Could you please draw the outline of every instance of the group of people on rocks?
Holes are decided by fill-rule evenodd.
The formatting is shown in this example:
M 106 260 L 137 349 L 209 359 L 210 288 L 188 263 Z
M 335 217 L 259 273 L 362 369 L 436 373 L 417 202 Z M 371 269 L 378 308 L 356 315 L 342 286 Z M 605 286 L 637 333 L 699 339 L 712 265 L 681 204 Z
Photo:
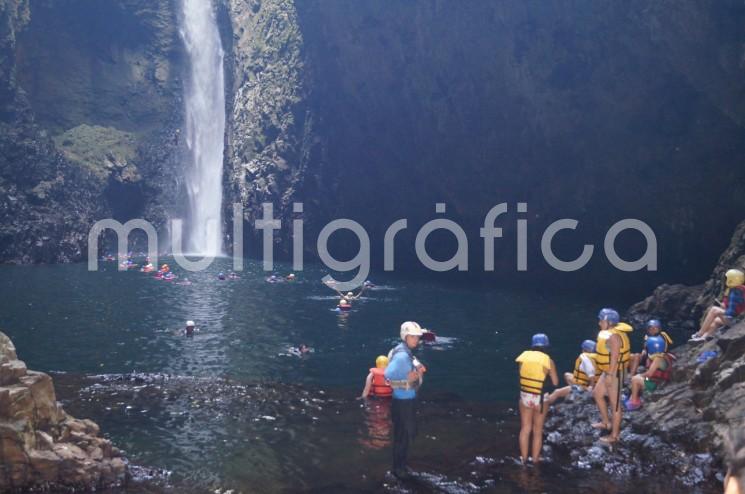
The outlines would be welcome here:
M 549 337 L 541 333 L 533 335 L 530 349 L 523 352 L 518 356 L 520 393 L 519 406 L 521 425 L 519 440 L 520 462 L 532 461 L 537 464 L 541 459 L 543 425 L 550 405 L 573 394 L 593 397 L 600 415 L 600 421 L 590 426 L 608 433 L 600 439 L 609 445 L 619 440 L 623 410 L 638 410 L 641 406 L 641 395 L 645 392 L 651 392 L 669 379 L 675 356 L 667 350 L 673 339 L 662 329 L 659 319 L 648 320 L 642 352 L 632 355 L 629 335 L 633 330 L 632 326 L 620 320 L 619 312 L 611 308 L 603 308 L 598 315 L 599 332 L 596 340 L 586 340 L 582 342 L 580 355 L 576 358 L 573 370 L 564 374 L 566 386 L 547 393 L 544 388 L 549 377 L 555 387 L 560 385 L 555 363 L 548 354 Z M 631 392 L 627 399 L 623 399 L 622 390 L 629 375 Z M 641 368 L 645 370 L 641 373 L 635 374 Z
M 669 349 L 673 341 L 657 318 L 647 321 L 642 351 L 632 355 L 629 335 L 633 330 L 632 326 L 620 320 L 619 312 L 610 308 L 603 308 L 598 315 L 599 332 L 596 340 L 582 341 L 580 355 L 576 358 L 573 371 L 563 374 L 567 385 L 548 394 L 545 389 L 549 379 L 556 388 L 559 384 L 556 365 L 548 354 L 549 338 L 541 332 L 532 336 L 531 348 L 518 355 L 520 393 L 519 408 L 521 423 L 519 438 L 520 460 L 523 464 L 529 461 L 540 463 L 543 435 L 543 426 L 550 405 L 571 395 L 585 395 L 594 399 L 600 415 L 600 421 L 590 426 L 607 433 L 599 439 L 608 445 L 619 441 L 623 411 L 634 411 L 642 407 L 642 395 L 654 391 L 670 379 L 675 356 Z M 689 341 L 698 342 L 712 338 L 715 333 L 732 324 L 735 318 L 745 313 L 745 273 L 738 269 L 730 269 L 725 274 L 725 286 L 722 300 L 707 310 L 700 329 Z M 630 391 L 624 400 L 623 389 L 628 383 Z

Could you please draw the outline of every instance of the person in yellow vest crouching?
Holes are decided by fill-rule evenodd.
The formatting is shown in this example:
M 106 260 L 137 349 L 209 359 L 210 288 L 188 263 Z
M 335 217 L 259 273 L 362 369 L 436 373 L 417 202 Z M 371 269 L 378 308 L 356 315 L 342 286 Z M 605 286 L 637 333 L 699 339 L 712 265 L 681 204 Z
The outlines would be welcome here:
M 544 334 L 540 333 L 532 336 L 531 349 L 521 353 L 516 359 L 519 365 L 519 376 L 520 390 L 519 409 L 521 420 L 521 428 L 519 436 L 520 459 L 523 464 L 530 459 L 536 464 L 540 462 L 540 456 L 543 439 L 543 427 L 549 405 L 543 401 L 547 399 L 544 386 L 547 377 L 549 375 L 554 386 L 558 386 L 559 382 L 555 364 L 547 353 L 550 339 Z M 528 458 L 528 452 L 532 433 L 532 457 Z
M 631 345 L 628 334 L 634 330 L 631 326 L 620 321 L 620 316 L 614 309 L 604 308 L 598 314 L 599 330 L 596 347 L 596 360 L 597 366 L 602 373 L 594 389 L 594 397 L 600 413 L 601 421 L 592 425 L 596 428 L 610 431 L 609 435 L 601 438 L 601 441 L 609 444 L 618 441 L 619 437 L 623 410 L 621 404 L 621 389 L 624 381 L 625 373 L 629 366 Z M 609 418 L 608 403 L 612 412 L 612 422 Z

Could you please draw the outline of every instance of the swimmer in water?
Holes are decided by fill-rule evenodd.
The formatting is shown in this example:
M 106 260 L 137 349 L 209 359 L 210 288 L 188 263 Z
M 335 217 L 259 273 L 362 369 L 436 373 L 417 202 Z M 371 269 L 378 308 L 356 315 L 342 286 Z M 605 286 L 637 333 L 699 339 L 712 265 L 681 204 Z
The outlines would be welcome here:
M 291 355 L 300 357 L 307 354 L 312 352 L 314 350 L 313 349 L 304 344 L 302 344 L 297 347 L 290 347 L 287 352 Z
M 294 273 L 290 273 L 286 278 L 287 281 L 293 281 L 297 278 L 296 277 Z
M 219 272 L 221 273 L 218 273 L 217 278 L 220 280 L 226 280 L 226 276 L 223 272 Z
M 230 272 L 228 276 L 230 280 L 234 280 L 239 279 L 239 276 L 234 272 Z
M 184 335 L 188 337 L 192 337 L 197 332 L 199 332 L 199 329 L 195 327 L 195 325 L 194 321 L 190 320 L 186 322 L 186 326 L 183 332 Z

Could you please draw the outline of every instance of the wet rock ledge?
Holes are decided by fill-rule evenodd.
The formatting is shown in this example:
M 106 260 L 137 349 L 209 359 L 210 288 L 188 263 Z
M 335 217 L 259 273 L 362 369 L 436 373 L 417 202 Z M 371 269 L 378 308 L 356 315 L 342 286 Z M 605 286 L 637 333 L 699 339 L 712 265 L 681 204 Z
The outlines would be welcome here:
M 39 490 L 70 491 L 93 490 L 123 483 L 127 469 L 126 461 L 110 441 L 99 436 L 100 430 L 97 424 L 90 420 L 81 420 L 68 416 L 57 401 L 51 377 L 44 373 L 28 370 L 24 362 L 18 359 L 12 341 L 0 331 L 0 492 Z

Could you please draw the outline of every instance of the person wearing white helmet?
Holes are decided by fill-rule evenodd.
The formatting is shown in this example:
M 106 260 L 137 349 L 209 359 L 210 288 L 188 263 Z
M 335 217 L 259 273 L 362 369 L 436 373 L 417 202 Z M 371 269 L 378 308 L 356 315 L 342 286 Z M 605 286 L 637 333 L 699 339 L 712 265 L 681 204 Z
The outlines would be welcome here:
M 745 272 L 739 269 L 729 269 L 725 274 L 725 288 L 721 302 L 715 301 L 715 305 L 711 306 L 708 310 L 699 331 L 692 336 L 688 341 L 695 342 L 700 342 L 712 338 L 715 332 L 720 328 L 726 326 L 731 323 L 732 319 L 739 316 L 745 312 Z
M 410 476 L 407 465 L 408 450 L 417 433 L 416 418 L 416 399 L 418 390 L 423 381 L 423 375 L 427 369 L 412 355 L 412 350 L 417 347 L 424 332 L 419 323 L 408 321 L 402 324 L 400 330 L 400 337 L 402 342 L 392 349 L 388 356 L 389 362 L 384 375 L 393 390 L 391 411 L 394 430 L 393 453 L 393 465 L 392 474 L 399 479 L 406 479 Z
M 194 321 L 190 320 L 186 321 L 185 333 L 183 333 L 187 336 L 193 336 L 196 330 Z

